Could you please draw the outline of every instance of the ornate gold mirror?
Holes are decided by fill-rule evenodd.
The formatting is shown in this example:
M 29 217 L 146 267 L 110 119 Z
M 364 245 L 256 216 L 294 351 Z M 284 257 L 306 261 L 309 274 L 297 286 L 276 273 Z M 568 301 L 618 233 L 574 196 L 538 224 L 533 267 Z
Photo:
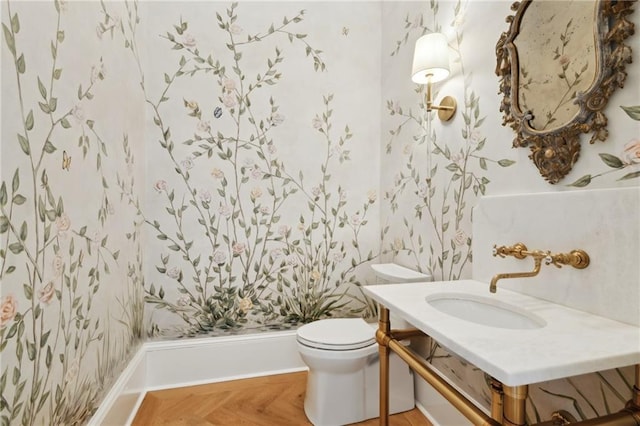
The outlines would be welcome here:
M 626 78 L 625 65 L 631 62 L 631 48 L 623 43 L 634 31 L 634 24 L 626 19 L 633 11 L 633 1 L 589 0 L 554 1 L 536 0 L 523 0 L 510 6 L 516 16 L 508 16 L 509 30 L 502 34 L 496 46 L 497 64 L 496 73 L 500 78 L 500 88 L 503 98 L 500 108 L 504 115 L 503 125 L 509 125 L 516 132 L 513 147 L 530 147 L 530 157 L 544 178 L 551 183 L 556 183 L 570 172 L 580 153 L 580 137 L 582 133 L 592 133 L 590 142 L 605 141 L 608 135 L 606 117 L 603 111 L 611 95 L 617 87 L 623 87 Z

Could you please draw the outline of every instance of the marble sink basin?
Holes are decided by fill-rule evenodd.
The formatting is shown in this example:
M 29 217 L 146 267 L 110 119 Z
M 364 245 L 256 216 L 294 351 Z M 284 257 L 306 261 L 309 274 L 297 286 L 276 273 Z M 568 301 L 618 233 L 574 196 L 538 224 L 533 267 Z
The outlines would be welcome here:
M 500 301 L 495 298 L 466 294 L 453 293 L 439 293 L 426 297 L 426 302 L 434 308 L 444 313 L 465 321 L 490 327 L 513 329 L 532 329 L 544 327 L 546 323 L 542 318 L 516 306 L 510 305 Z
M 367 294 L 395 314 L 432 337 L 450 352 L 464 359 L 509 386 L 524 385 L 611 369 L 640 363 L 640 327 L 574 309 L 534 297 L 500 288 L 495 294 L 490 294 L 488 283 L 472 280 L 376 285 L 362 287 Z M 527 328 L 521 324 L 515 328 L 506 327 L 508 322 L 515 322 L 517 318 L 532 327 Z M 478 312 L 470 313 L 470 305 L 479 308 Z

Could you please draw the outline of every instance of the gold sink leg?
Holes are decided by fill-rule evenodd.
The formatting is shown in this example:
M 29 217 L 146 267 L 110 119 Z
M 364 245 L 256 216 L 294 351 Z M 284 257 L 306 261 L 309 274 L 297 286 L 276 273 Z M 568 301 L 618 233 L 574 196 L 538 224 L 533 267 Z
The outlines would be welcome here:
M 503 418 L 503 396 L 504 398 L 503 386 L 501 382 L 492 377 L 491 377 L 490 381 L 491 397 L 491 417 L 498 422 L 502 424 Z
M 389 360 L 390 350 L 388 346 L 390 331 L 389 314 L 389 310 L 380 305 L 379 308 L 379 325 L 376 337 L 379 347 L 380 378 L 379 379 L 380 388 L 379 397 L 379 405 L 380 415 L 379 424 L 382 426 L 388 426 L 389 422 Z
M 528 393 L 528 385 L 514 386 L 503 386 L 504 395 L 503 408 L 503 425 L 508 426 L 522 426 L 526 425 L 525 407 L 525 403 Z

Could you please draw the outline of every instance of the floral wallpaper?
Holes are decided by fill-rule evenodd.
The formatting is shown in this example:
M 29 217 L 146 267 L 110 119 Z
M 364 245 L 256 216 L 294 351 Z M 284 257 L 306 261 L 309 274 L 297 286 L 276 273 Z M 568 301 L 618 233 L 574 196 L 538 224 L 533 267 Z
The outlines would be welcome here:
M 381 193 L 382 225 L 386 233 L 382 239 L 388 258 L 432 275 L 436 281 L 470 278 L 472 209 L 481 195 L 570 190 L 586 186 L 602 187 L 637 186 L 640 174 L 638 106 L 637 88 L 640 83 L 632 65 L 624 89 L 613 97 L 607 110 L 610 136 L 604 145 L 583 144 L 583 152 L 571 175 L 555 186 L 545 183 L 527 157 L 528 150 L 511 150 L 512 132 L 502 126 L 494 50 L 501 33 L 509 28 L 503 19 L 510 14 L 510 2 L 429 1 L 383 4 L 383 70 L 387 76 L 383 81 L 382 149 Z M 532 385 L 527 406 L 528 423 L 534 423 L 549 419 L 555 410 L 565 409 L 578 419 L 586 419 L 620 410 L 629 398 L 633 373 L 631 367 Z M 452 70 L 450 78 L 434 86 L 434 102 L 446 95 L 456 96 L 459 111 L 451 122 L 444 123 L 426 114 L 424 106 L 424 88 L 413 84 L 409 74 L 414 42 L 420 35 L 434 31 L 445 33 L 449 40 Z M 478 401 L 490 406 L 490 394 L 484 374 L 463 360 L 453 357 L 433 341 L 423 355 Z M 640 47 L 636 37 L 630 43 L 636 53 Z M 637 25 L 638 13 L 632 16 Z
M 0 214 L 0 358 L 0 419 L 3 424 L 83 424 L 89 418 L 142 339 L 174 338 L 285 329 L 328 316 L 374 316 L 376 308 L 363 296 L 360 286 L 374 280 L 368 264 L 392 260 L 444 279 L 466 278 L 470 275 L 472 206 L 485 194 L 638 185 L 638 85 L 639 74 L 630 66 L 626 87 L 611 99 L 608 143 L 587 147 L 567 182 L 550 189 L 527 159 L 528 151 L 510 149 L 511 130 L 501 127 L 494 48 L 509 10 L 506 2 L 213 2 L 23 2 L 15 0 L 2 3 Z M 535 386 L 531 392 L 529 415 L 535 421 L 562 407 L 582 418 L 618 409 L 628 393 L 630 371 L 618 370 Z M 453 76 L 435 87 L 435 100 L 448 93 L 458 98 L 458 114 L 446 125 L 424 114 L 424 91 L 408 78 L 414 40 L 431 30 L 447 33 L 453 58 Z M 482 373 L 433 345 L 427 356 L 473 395 L 486 402 L 487 392 Z
M 361 94 L 366 100 L 378 74 L 364 67 L 377 64 L 378 52 L 358 65 L 349 58 L 348 50 L 365 45 L 372 30 L 363 26 L 368 16 L 379 20 L 376 4 L 359 6 L 342 3 L 328 11 L 315 4 L 195 4 L 187 10 L 172 3 L 164 5 L 154 4 L 147 34 L 160 34 L 147 39 L 148 57 L 136 57 L 146 71 L 142 85 L 147 104 L 147 159 L 155 165 L 149 168 L 146 208 L 142 214 L 151 234 L 146 258 L 148 283 L 144 295 L 157 334 L 169 336 L 281 329 L 331 316 L 372 316 L 374 307 L 364 298 L 359 285 L 371 274 L 363 266 L 378 258 L 378 162 L 365 160 L 375 150 L 376 130 L 370 127 L 370 116 L 378 113 L 375 102 L 352 111 L 345 107 Z M 362 75 L 358 84 L 345 80 L 353 72 Z M 359 173 L 353 167 L 367 167 L 370 173 Z M 332 13 L 336 22 L 326 25 Z M 125 37 L 137 37 L 125 31 Z
M 137 197 L 142 179 L 142 131 L 141 98 L 129 95 L 130 103 L 114 110 L 129 89 L 118 80 L 129 78 L 128 58 L 102 41 L 80 21 L 89 16 L 93 25 L 101 19 L 98 4 L 62 2 L 32 3 L 7 1 L 2 3 L 2 182 L 0 186 L 0 272 L 2 305 L 0 328 L 0 424 L 80 424 L 88 420 L 146 332 L 143 317 L 143 248 L 141 223 L 127 199 Z

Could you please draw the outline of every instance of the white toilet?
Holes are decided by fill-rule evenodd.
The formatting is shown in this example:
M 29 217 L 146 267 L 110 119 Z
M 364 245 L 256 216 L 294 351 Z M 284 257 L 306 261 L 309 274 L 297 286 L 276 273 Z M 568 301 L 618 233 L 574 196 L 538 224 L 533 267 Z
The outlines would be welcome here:
M 304 406 L 306 416 L 316 426 L 335 426 L 358 422 L 379 416 L 379 375 L 378 346 L 375 339 L 377 323 L 370 324 L 359 318 L 338 318 L 321 320 L 300 327 L 297 332 L 297 346 L 302 359 L 309 368 Z M 391 353 L 390 362 L 390 383 L 389 402 L 391 414 L 410 410 L 414 408 L 413 374 L 407 365 L 395 353 Z M 431 277 L 395 264 L 372 265 L 377 277 L 387 282 L 398 283 L 430 281 Z M 392 319 L 392 327 L 398 328 L 397 322 Z

